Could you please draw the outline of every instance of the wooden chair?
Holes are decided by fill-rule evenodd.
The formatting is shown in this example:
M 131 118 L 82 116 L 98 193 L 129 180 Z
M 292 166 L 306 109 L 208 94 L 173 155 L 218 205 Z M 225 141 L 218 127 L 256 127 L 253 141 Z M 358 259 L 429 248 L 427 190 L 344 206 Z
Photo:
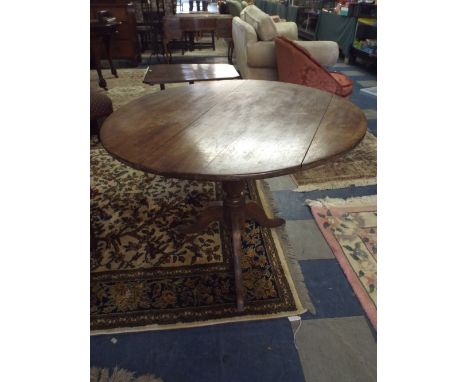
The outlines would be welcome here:
M 112 60 L 112 43 L 118 27 L 122 24 L 114 18 L 109 11 L 105 10 L 99 12 L 98 13 L 98 20 L 91 20 L 90 25 L 90 46 L 91 60 L 94 65 L 94 67 L 97 71 L 99 79 L 99 86 L 107 90 L 107 84 L 102 74 L 101 65 L 102 53 L 104 50 L 110 65 L 111 73 L 116 77 L 118 77 L 117 71 Z
M 146 0 L 140 0 L 135 2 L 135 17 L 137 22 L 137 26 L 136 26 L 139 37 L 141 52 L 143 52 L 147 49 L 151 47 L 152 48 L 151 40 L 152 32 L 152 27 L 146 21 L 144 17 L 144 13 L 150 11 L 150 6 Z

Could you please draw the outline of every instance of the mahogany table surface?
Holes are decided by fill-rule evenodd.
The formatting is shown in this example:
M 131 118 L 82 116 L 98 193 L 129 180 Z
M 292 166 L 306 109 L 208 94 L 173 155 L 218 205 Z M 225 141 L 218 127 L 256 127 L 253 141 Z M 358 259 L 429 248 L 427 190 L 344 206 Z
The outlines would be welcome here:
M 117 159 L 139 170 L 174 178 L 228 181 L 267 178 L 288 174 L 307 168 L 352 149 L 366 135 L 367 121 L 363 112 L 350 101 L 324 91 L 298 85 L 273 81 L 249 80 L 230 80 L 199 83 L 146 95 L 121 107 L 107 118 L 100 131 L 101 141 L 106 150 Z
M 152 85 L 156 84 L 175 83 L 197 81 L 232 79 L 239 78 L 239 74 L 233 66 L 228 64 L 162 64 L 158 65 L 153 65 L 149 66 L 144 78 L 142 82 Z

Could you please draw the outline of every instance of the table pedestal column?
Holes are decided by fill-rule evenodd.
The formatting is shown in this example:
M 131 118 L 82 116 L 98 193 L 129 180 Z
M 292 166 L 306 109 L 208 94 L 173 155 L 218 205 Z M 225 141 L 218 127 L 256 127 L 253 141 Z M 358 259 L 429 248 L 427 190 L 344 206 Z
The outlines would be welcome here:
M 203 210 L 193 225 L 180 229 L 180 233 L 195 233 L 203 231 L 211 222 L 216 221 L 223 222 L 231 232 L 231 236 L 233 253 L 233 259 L 236 289 L 236 296 L 237 308 L 240 312 L 244 310 L 244 302 L 245 292 L 242 280 L 242 274 L 240 262 L 242 254 L 242 246 L 241 237 L 245 221 L 249 219 L 253 219 L 260 225 L 270 228 L 277 227 L 285 223 L 284 219 L 278 218 L 269 219 L 263 209 L 257 202 L 245 202 L 245 197 L 244 193 L 245 185 L 245 181 L 224 181 L 222 184 L 224 192 L 223 206 L 210 206 Z

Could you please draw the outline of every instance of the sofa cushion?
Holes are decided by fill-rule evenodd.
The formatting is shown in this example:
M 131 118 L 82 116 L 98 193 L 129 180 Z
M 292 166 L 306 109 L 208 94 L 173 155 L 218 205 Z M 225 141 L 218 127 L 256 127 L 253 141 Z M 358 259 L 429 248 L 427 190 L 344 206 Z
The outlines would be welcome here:
M 297 84 L 320 89 L 345 97 L 352 93 L 352 81 L 348 79 L 345 75 L 338 73 L 330 73 L 319 63 L 304 49 L 285 37 L 280 36 L 275 39 L 276 53 L 276 57 L 279 81 Z
M 249 5 L 242 10 L 241 15 L 241 19 L 242 19 L 249 24 L 254 28 L 258 36 L 259 40 L 266 41 L 270 41 L 274 40 L 277 35 L 277 30 L 274 22 L 269 15 L 265 13 L 258 8 L 254 5 Z
M 269 68 L 276 69 L 275 41 L 258 41 L 256 42 L 247 44 L 246 48 L 247 54 L 247 63 L 250 67 L 261 68 Z

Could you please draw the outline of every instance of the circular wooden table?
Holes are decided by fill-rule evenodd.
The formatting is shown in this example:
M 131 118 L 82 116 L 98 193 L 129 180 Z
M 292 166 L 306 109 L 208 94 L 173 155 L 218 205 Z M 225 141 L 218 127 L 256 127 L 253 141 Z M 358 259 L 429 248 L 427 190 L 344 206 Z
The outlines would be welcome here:
M 360 142 L 367 130 L 367 122 L 363 112 L 355 105 L 347 100 L 327 92 L 292 84 L 270 81 L 248 80 L 231 80 L 205 83 L 171 89 L 144 96 L 118 109 L 107 118 L 100 131 L 101 142 L 107 151 L 118 160 L 136 169 L 174 178 L 222 181 L 224 195 L 223 206 L 208 206 L 200 215 L 195 225 L 181 229 L 186 233 L 198 232 L 214 221 L 222 221 L 231 229 L 236 290 L 237 309 L 244 310 L 244 289 L 242 283 L 240 262 L 241 250 L 241 231 L 246 219 L 254 219 L 258 224 L 268 227 L 276 227 L 284 224 L 284 220 L 279 218 L 269 219 L 259 204 L 252 202 L 245 203 L 243 194 L 246 180 L 268 178 L 293 173 L 310 167 L 348 151 Z

